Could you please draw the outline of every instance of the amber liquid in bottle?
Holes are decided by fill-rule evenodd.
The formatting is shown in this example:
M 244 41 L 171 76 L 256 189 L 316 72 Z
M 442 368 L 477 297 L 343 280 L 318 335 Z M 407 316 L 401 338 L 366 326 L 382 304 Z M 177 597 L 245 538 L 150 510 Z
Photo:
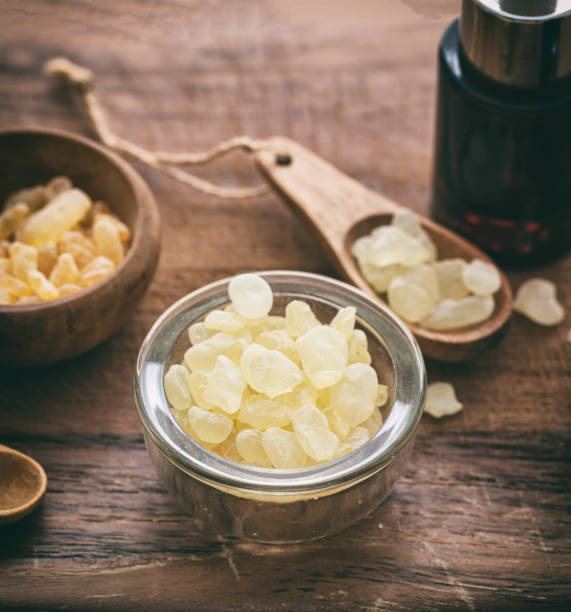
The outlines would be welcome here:
M 571 78 L 544 87 L 525 90 L 498 84 L 480 73 L 464 55 L 458 34 L 458 20 L 447 28 L 439 48 L 438 90 L 432 203 L 432 216 L 478 245 L 500 263 L 510 265 L 527 265 L 556 257 L 571 248 Z

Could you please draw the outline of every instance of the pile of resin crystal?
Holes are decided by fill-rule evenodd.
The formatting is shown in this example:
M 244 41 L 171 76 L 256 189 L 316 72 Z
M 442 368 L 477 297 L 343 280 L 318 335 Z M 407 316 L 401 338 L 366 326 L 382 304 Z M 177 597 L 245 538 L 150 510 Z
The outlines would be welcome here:
M 113 271 L 123 258 L 126 246 L 130 238 L 130 232 L 126 225 L 112 215 L 104 203 L 92 201 L 84 192 L 74 187 L 67 177 L 56 177 L 46 184 L 21 190 L 8 197 L 0 214 L 0 304 L 26 304 L 55 299 L 75 293 L 96 283 Z
M 369 234 L 355 241 L 351 250 L 365 279 L 379 293 L 386 293 L 389 306 L 405 320 L 428 329 L 443 331 L 461 328 L 483 322 L 490 317 L 494 309 L 494 293 L 500 288 L 501 279 L 495 266 L 478 259 L 468 262 L 460 258 L 437 261 L 437 249 L 411 212 L 404 210 L 394 214 L 391 224 L 378 227 Z
M 188 332 L 192 347 L 187 350 L 182 365 L 171 365 L 164 378 L 165 394 L 181 427 L 200 444 L 227 459 L 252 466 L 285 469 L 306 467 L 334 459 L 356 449 L 370 438 L 383 423 L 379 407 L 387 402 L 387 387 L 378 383 L 376 371 L 372 368 L 365 332 L 355 329 L 355 308 L 341 308 L 329 324 L 321 324 L 305 301 L 295 300 L 287 304 L 284 316 L 268 316 L 273 302 L 271 288 L 260 276 L 245 274 L 233 278 L 229 286 L 230 305 L 224 309 L 211 311 L 202 322 L 191 325 Z

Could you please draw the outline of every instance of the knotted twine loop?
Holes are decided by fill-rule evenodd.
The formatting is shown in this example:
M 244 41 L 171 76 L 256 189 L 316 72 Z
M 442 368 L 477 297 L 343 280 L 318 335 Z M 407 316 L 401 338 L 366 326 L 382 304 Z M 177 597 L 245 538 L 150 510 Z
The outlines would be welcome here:
M 203 193 L 223 198 L 240 200 L 260 196 L 270 191 L 269 186 L 265 184 L 242 188 L 226 188 L 197 177 L 176 166 L 181 164 L 192 165 L 201 165 L 206 164 L 235 150 L 240 150 L 251 153 L 265 148 L 264 141 L 251 139 L 247 136 L 240 136 L 221 142 L 205 152 L 183 152 L 177 153 L 147 150 L 113 133 L 109 127 L 103 109 L 94 92 L 95 77 L 92 71 L 63 58 L 54 58 L 45 63 L 44 71 L 47 76 L 61 78 L 76 86 L 81 96 L 89 118 L 100 140 L 111 149 L 131 157 L 176 179 Z

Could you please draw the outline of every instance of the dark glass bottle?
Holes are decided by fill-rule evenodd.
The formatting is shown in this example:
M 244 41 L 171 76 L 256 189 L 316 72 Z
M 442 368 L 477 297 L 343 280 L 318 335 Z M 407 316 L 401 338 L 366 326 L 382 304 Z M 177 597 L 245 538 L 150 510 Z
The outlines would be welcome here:
M 571 249 L 571 12 L 539 20 L 538 15 L 519 16 L 520 21 L 498 14 L 511 3 L 491 0 L 464 0 L 461 21 L 455 20 L 445 32 L 439 48 L 438 90 L 432 203 L 432 214 L 436 220 L 450 227 L 480 246 L 499 262 L 510 265 L 527 264 L 552 258 Z M 546 3 L 555 11 L 558 2 L 536 0 L 537 13 L 546 10 Z

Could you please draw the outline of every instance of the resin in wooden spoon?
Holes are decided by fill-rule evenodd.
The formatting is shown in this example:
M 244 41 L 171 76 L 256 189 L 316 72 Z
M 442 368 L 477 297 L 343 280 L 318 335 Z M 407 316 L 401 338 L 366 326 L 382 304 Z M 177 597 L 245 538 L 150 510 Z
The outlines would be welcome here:
M 267 140 L 268 147 L 256 152 L 257 163 L 270 183 L 285 199 L 292 209 L 310 224 L 335 265 L 345 278 L 376 299 L 383 301 L 363 277 L 351 252 L 354 242 L 380 225 L 390 224 L 394 213 L 403 208 L 353 179 L 294 141 L 280 136 Z M 464 361 L 474 358 L 484 349 L 496 344 L 504 334 L 511 313 L 512 296 L 508 281 L 500 270 L 501 287 L 494 296 L 495 308 L 489 319 L 479 324 L 449 331 L 433 331 L 414 324 L 408 324 L 426 356 L 445 361 Z M 439 259 L 462 258 L 467 260 L 480 259 L 486 262 L 492 262 L 481 250 L 456 234 L 426 218 L 417 215 L 422 226 L 436 245 Z

